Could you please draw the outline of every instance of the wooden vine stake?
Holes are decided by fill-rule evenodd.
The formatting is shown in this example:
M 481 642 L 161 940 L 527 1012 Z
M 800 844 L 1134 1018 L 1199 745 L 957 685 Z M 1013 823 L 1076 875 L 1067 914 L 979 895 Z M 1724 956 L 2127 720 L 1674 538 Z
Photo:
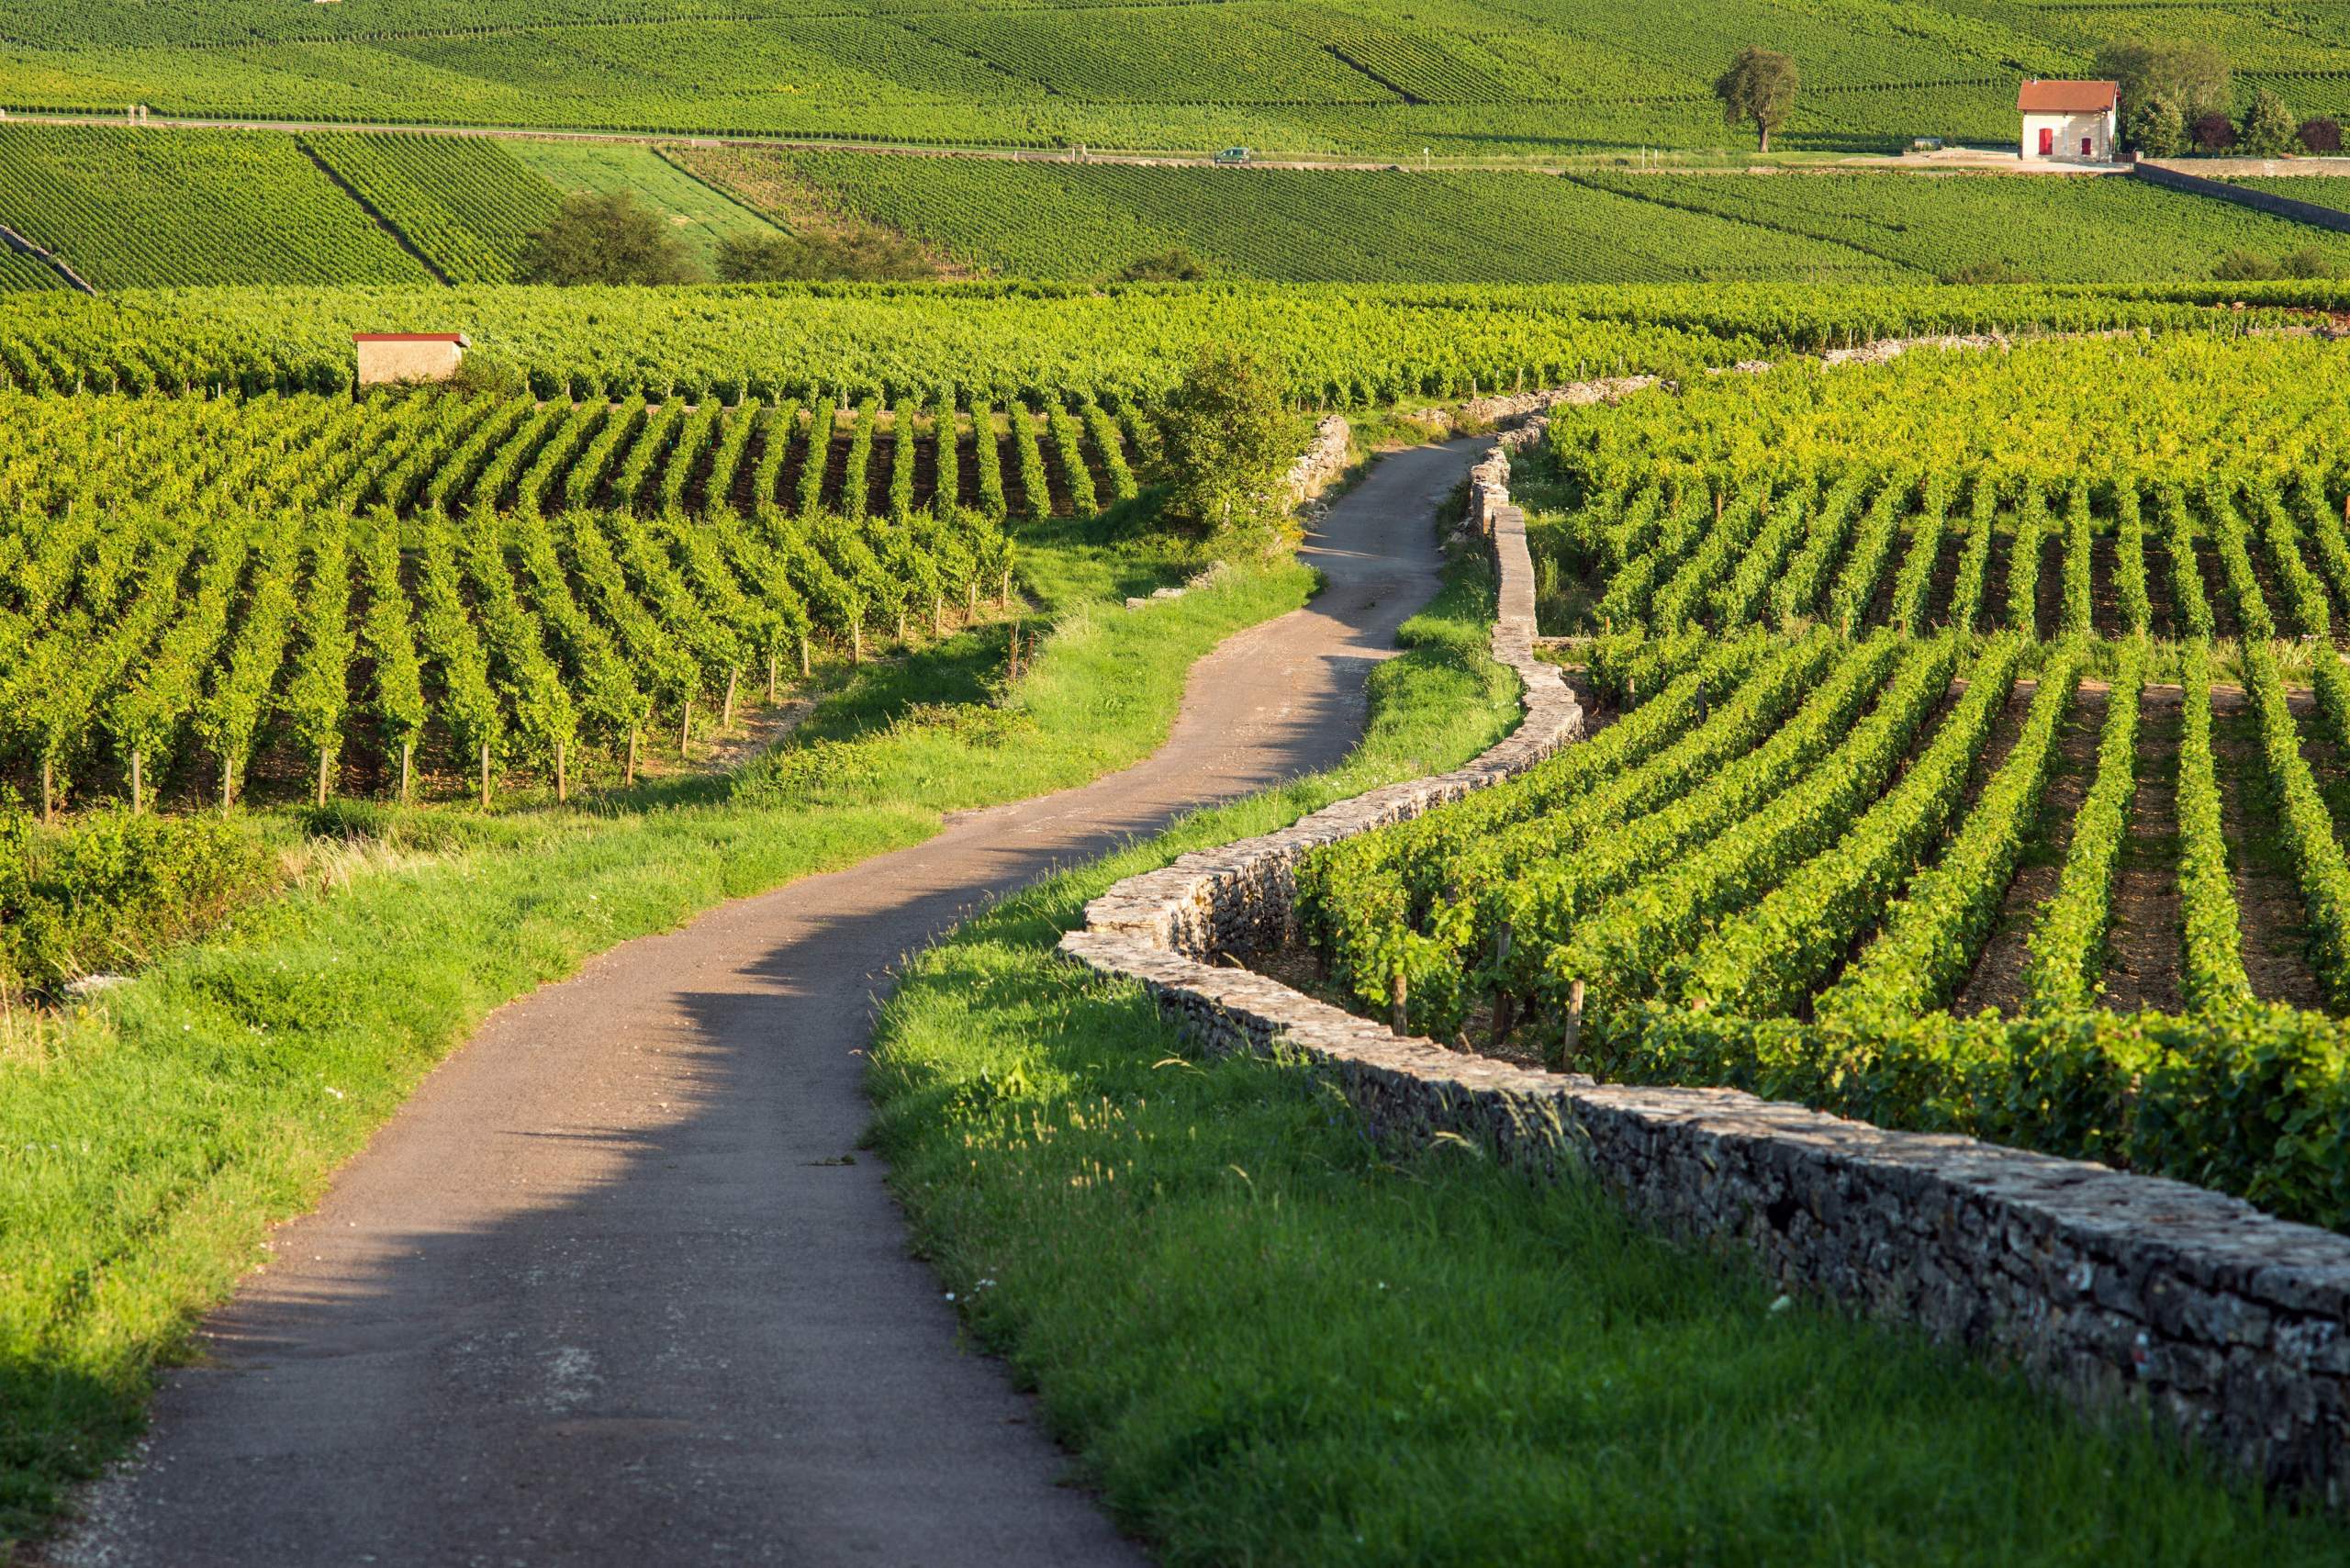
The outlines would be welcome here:
M 861 620 L 852 625 L 852 664 L 862 665 L 862 627 Z
M 679 755 L 682 759 L 688 756 L 693 700 L 689 698 L 685 700 L 682 709 L 679 734 Z
M 401 747 L 399 800 L 405 805 L 410 801 L 412 786 L 414 745 L 412 741 L 403 741 Z
M 812 674 L 811 653 L 810 639 L 803 635 L 799 640 L 800 672 L 802 678 L 808 678 Z
M 908 644 L 908 622 L 905 609 L 902 603 L 898 607 L 896 618 L 896 633 L 898 642 L 902 645 Z
M 131 752 L 129 760 L 130 767 L 129 778 L 131 798 L 131 810 L 136 813 L 143 811 L 143 759 L 141 751 L 135 747 Z
M 738 672 L 730 669 L 729 680 L 723 705 L 721 728 L 722 732 L 731 731 L 733 721 L 733 712 L 737 690 Z
M 944 610 L 944 599 L 942 595 L 934 594 L 933 599 L 932 632 L 934 636 L 943 635 L 945 632 Z
M 1578 1052 L 1585 997 L 1585 982 L 1579 979 L 1571 983 L 1561 1048 L 1561 1064 L 1562 1069 L 1572 1067 Z
M 632 724 L 628 734 L 624 784 L 632 787 L 636 780 L 638 758 L 639 732 L 637 725 Z
M 567 773 L 566 743 L 558 739 L 554 744 L 555 781 L 558 804 L 567 802 Z
M 1491 1047 L 1497 1052 L 1509 1034 L 1511 1026 L 1511 997 L 1505 984 L 1496 983 L 1494 991 Z M 1504 922 L 1498 928 L 1495 938 L 1494 962 L 1497 975 L 1508 959 L 1513 941 L 1513 926 Z
M 330 788 L 330 761 L 329 752 L 321 747 L 319 756 L 319 766 L 317 778 L 316 804 L 322 809 L 327 802 Z
M 768 653 L 767 666 L 767 700 L 769 704 L 775 703 L 778 698 L 778 658 L 772 646 Z
M 1400 967 L 1390 977 L 1391 1029 L 1398 1036 L 1406 1036 L 1410 1034 L 1407 1005 L 1408 1002 L 1407 980 Z
M 485 740 L 480 748 L 479 798 L 481 809 L 485 811 L 489 809 L 491 802 L 491 745 Z
M 231 809 L 234 798 L 234 764 L 230 757 L 223 756 L 221 768 L 219 800 L 221 812 L 225 814 Z M 46 771 L 44 777 L 46 782 Z

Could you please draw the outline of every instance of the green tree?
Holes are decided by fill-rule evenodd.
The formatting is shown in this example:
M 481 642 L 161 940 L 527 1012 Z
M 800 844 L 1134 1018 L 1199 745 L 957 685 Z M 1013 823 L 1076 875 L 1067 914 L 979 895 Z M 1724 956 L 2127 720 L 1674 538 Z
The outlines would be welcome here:
M 2226 58 L 2210 43 L 2136 40 L 2114 40 L 2099 48 L 2095 57 L 2094 72 L 2119 84 L 2121 111 L 2126 119 L 2138 106 L 2157 96 L 2169 97 L 2188 123 L 2210 113 L 2226 113 L 2232 102 L 2230 68 Z
M 2133 106 L 2124 125 L 2124 143 L 2143 156 L 2154 158 L 2177 157 L 2188 151 L 2188 130 L 2186 117 L 2177 102 L 2166 95 L 2156 94 Z
M 1301 443 L 1300 420 L 1285 402 L 1286 376 L 1281 365 L 1240 347 L 1212 346 L 1202 349 L 1161 415 L 1162 446 L 1169 486 L 1163 514 L 1173 521 L 1232 534 L 1261 537 L 1270 544 L 1283 534 L 1292 505 L 1285 476 Z
M 565 197 L 557 214 L 546 226 L 529 236 L 517 272 L 520 282 L 569 286 L 598 284 L 669 285 L 701 281 L 700 269 L 680 242 L 631 192 L 607 194 L 577 193 Z
M 1772 134 L 1785 124 L 1800 85 L 1795 62 L 1783 54 L 1751 46 L 1740 50 L 1713 86 L 1714 95 L 1723 104 L 1725 121 L 1732 126 L 1751 121 L 1758 130 L 1759 151 L 1769 152 Z
M 936 277 L 939 266 L 911 239 L 878 227 L 863 226 L 837 231 L 790 234 L 776 231 L 730 236 L 721 242 L 717 254 L 718 275 L 729 282 L 831 281 L 906 281 Z
M 2300 151 L 2298 122 L 2285 102 L 2272 91 L 2265 88 L 2258 90 L 2240 122 L 2238 150 L 2251 156 L 2275 158 L 2287 156 Z

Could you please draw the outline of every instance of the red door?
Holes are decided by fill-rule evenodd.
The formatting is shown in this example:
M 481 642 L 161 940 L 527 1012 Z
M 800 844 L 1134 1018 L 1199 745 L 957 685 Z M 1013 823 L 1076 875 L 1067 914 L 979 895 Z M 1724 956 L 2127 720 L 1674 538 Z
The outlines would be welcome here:
M 2085 136 L 2081 139 L 2080 147 L 2080 154 L 2085 159 L 2089 159 L 2092 155 L 2093 141 L 2091 137 Z
M 2053 149 L 2053 129 L 2043 127 L 2039 131 L 2039 154 L 2043 157 L 2052 156 Z

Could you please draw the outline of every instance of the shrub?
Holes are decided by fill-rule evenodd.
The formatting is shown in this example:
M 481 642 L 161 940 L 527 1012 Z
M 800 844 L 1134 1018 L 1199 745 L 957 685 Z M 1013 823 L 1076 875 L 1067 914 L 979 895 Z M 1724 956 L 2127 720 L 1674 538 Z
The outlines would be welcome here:
M 2185 115 L 2174 98 L 2158 93 L 2132 109 L 2124 129 L 2126 145 L 2143 155 L 2156 158 L 2176 157 L 2188 149 L 2188 132 Z
M 44 828 L 21 810 L 0 812 L 0 992 L 53 994 L 73 980 L 93 972 L 128 969 L 219 921 L 238 902 L 265 886 L 265 862 L 255 842 L 234 824 L 211 817 L 168 817 L 109 807 L 55 828 Z
M 2299 148 L 2297 128 L 2290 111 L 2280 97 L 2266 88 L 2257 91 L 2244 116 L 2238 139 L 2239 149 L 2249 155 L 2271 158 L 2288 156 Z
M 517 273 L 520 282 L 559 285 L 670 285 L 700 281 L 699 270 L 680 241 L 630 192 L 608 194 L 576 193 L 566 197 L 554 218 L 528 237 Z
M 1279 537 L 1292 499 L 1284 492 L 1283 478 L 1301 442 L 1297 420 L 1285 402 L 1286 375 L 1282 368 L 1238 347 L 1204 347 L 1169 401 L 1162 421 L 1164 460 L 1171 481 L 1164 510 L 1171 520 L 1224 532 Z
M 939 266 L 911 239 L 877 227 L 864 226 L 834 232 L 800 234 L 769 233 L 731 236 L 722 241 L 716 257 L 720 277 L 730 282 L 844 281 L 877 282 L 922 280 L 938 276 Z
M 2232 149 L 2236 140 L 2236 129 L 2225 113 L 2212 112 L 2197 117 L 2191 128 L 2192 143 L 2196 151 L 2206 153 L 2224 152 Z
M 2157 96 L 2167 98 L 2188 118 L 2224 113 L 2230 100 L 2230 67 L 2224 56 L 2210 43 L 2129 41 L 2109 42 L 2098 50 L 2095 58 L 2094 75 L 2117 80 L 2125 118 Z
M 2342 146 L 2342 132 L 2340 123 L 2332 118 L 2320 116 L 2302 122 L 2296 133 L 2302 149 L 2312 154 L 2327 154 L 2338 152 Z
M 2274 281 L 2285 275 L 2277 259 L 2248 250 L 2237 249 L 2222 253 L 2211 274 L 2217 282 Z

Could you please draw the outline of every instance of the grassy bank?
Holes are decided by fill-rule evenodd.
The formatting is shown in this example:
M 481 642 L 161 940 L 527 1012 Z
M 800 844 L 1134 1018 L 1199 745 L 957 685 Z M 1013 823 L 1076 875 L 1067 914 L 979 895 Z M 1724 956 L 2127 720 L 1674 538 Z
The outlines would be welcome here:
M 1595 1562 L 2339 1562 L 2344 1535 L 2221 1484 L 2137 1428 L 2093 1428 L 2000 1374 L 1900 1333 L 1853 1324 L 1812 1303 L 1783 1303 L 1741 1262 L 1684 1252 L 1643 1235 L 1583 1183 L 1535 1184 L 1455 1142 L 1407 1152 L 1368 1147 L 1346 1104 L 1311 1072 L 1249 1059 L 1193 1061 L 1135 986 L 1091 979 L 1051 956 L 1088 897 L 1182 850 L 1270 829 L 1330 799 L 1471 756 L 1499 730 L 1507 707 L 1469 602 L 1456 594 L 1406 628 L 1423 645 L 1374 676 L 1374 728 L 1356 758 L 1337 773 L 1191 820 L 1162 838 L 1010 900 L 916 959 L 885 1014 L 873 1072 L 878 1137 L 920 1236 L 976 1336 L 1038 1387 L 1048 1418 L 1117 1518 L 1174 1563 Z
M 581 801 L 492 814 L 359 804 L 271 814 L 259 829 L 301 866 L 300 885 L 68 1013 L 0 1020 L 0 1550 L 54 1511 L 62 1483 L 91 1473 L 137 1429 L 152 1363 L 177 1349 L 194 1316 L 259 1260 L 267 1225 L 311 1205 L 330 1174 L 489 1010 L 626 938 L 666 928 L 713 904 L 925 838 L 944 812 L 1075 785 L 1147 755 L 1168 731 L 1191 663 L 1233 632 L 1302 603 L 1312 574 L 1292 564 L 1225 573 L 1203 590 L 1129 613 L 1118 602 L 1200 565 L 1160 542 L 1067 526 L 1023 541 L 1026 575 L 1053 623 L 1024 677 L 1004 688 L 1002 628 L 960 634 L 890 666 L 867 666 L 825 700 L 789 747 L 733 778 L 686 778 Z

